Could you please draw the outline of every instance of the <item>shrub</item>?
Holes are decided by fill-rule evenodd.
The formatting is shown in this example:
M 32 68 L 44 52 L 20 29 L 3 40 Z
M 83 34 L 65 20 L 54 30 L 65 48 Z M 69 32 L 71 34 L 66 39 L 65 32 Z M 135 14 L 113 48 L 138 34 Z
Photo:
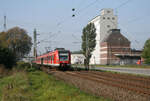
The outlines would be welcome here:
M 2 64 L 6 66 L 4 67 L 11 69 L 16 63 L 16 57 L 12 51 L 7 48 L 4 48 L 0 47 L 0 64 Z
M 144 48 L 142 54 L 143 59 L 144 57 L 144 61 L 146 64 L 150 64 L 150 39 L 148 39 L 145 43 Z
M 27 63 L 22 61 L 18 61 L 20 62 L 17 62 L 17 64 L 16 68 L 19 70 L 24 70 L 29 72 L 34 71 L 40 68 L 37 66 L 39 65 Z
M 16 68 L 19 69 L 24 69 L 26 70 L 32 67 L 31 66 L 29 63 L 22 62 L 24 61 L 19 61 L 18 63 L 17 61 L 17 65 Z

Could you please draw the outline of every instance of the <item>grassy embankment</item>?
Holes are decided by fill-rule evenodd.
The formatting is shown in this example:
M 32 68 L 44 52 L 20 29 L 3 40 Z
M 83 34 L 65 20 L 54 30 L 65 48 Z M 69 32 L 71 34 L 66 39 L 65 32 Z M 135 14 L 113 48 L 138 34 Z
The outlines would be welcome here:
M 56 80 L 53 76 L 47 74 L 40 71 L 37 71 L 33 72 L 19 72 L 7 77 L 4 77 L 0 78 L 0 101 L 108 101 L 108 100 L 88 94 L 83 92 L 71 85 L 66 84 L 62 81 L 60 81 Z

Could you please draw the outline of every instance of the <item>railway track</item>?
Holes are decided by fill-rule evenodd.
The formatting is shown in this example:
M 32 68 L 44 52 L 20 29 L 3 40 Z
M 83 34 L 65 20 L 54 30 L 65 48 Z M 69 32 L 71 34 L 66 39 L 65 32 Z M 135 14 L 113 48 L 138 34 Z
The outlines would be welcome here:
M 123 83 L 127 85 L 131 85 L 136 87 L 143 88 L 150 90 L 150 82 L 145 80 L 144 81 L 142 80 L 139 81 L 139 79 L 137 79 L 137 82 L 135 78 L 134 81 L 132 79 L 123 77 L 120 77 L 120 75 L 116 76 L 118 75 L 112 76 L 114 75 L 108 76 L 107 74 L 103 75 L 102 75 L 100 71 L 99 73 L 97 72 L 89 71 L 91 72 L 82 72 L 88 75 L 90 74 L 90 76 L 97 78 L 104 79 L 110 81 L 114 81 L 119 83 Z M 141 82 L 142 81 L 144 82 Z
M 118 81 L 120 82 L 116 82 L 116 80 L 110 80 L 109 78 L 109 80 L 105 78 L 101 78 L 96 76 L 92 76 L 91 74 L 86 75 L 82 73 L 78 72 L 66 72 L 66 74 L 82 78 L 95 82 L 99 83 L 103 83 L 103 84 L 115 87 L 122 88 L 123 89 L 132 91 L 143 94 L 150 96 L 150 91 L 148 88 L 147 90 L 139 87 L 135 86 L 135 84 L 131 84 L 129 85 L 128 83 L 122 82 Z
M 116 74 L 109 72 L 110 73 L 104 72 L 95 72 L 93 73 L 103 75 L 110 77 L 114 76 L 112 77 L 117 78 L 118 78 L 132 80 L 138 82 L 138 81 L 141 82 L 145 82 L 150 83 L 150 78 L 141 77 L 137 77 L 129 75 L 124 75 Z M 92 72 L 94 71 L 90 71 Z M 107 74 L 108 75 L 106 75 L 106 74 Z
M 118 75 L 106 73 L 93 71 L 68 71 L 64 72 L 58 71 L 55 69 L 49 69 L 45 68 L 47 69 L 41 69 L 44 71 L 48 73 L 57 72 L 68 75 L 81 78 L 84 79 L 103 84 L 110 86 L 119 88 L 131 91 L 141 94 L 143 94 L 147 96 L 147 95 L 150 96 L 150 83 L 149 78 L 140 78 L 140 77 L 138 78 L 133 76 L 129 76 L 117 74 Z

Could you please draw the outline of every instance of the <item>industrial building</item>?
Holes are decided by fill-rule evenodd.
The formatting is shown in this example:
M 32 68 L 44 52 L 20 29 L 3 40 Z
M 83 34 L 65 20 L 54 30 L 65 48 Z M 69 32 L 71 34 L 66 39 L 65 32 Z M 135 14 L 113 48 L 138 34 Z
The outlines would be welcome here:
M 113 9 L 107 8 L 108 9 L 103 9 L 101 10 L 101 14 L 90 21 L 89 23 L 94 23 L 94 24 L 96 28 L 96 45 L 95 49 L 92 53 L 91 59 L 90 60 L 90 64 L 136 64 L 136 62 L 139 58 L 140 59 L 141 52 L 137 54 L 131 50 L 131 43 L 126 37 L 121 34 L 120 29 L 117 29 L 118 19 L 118 18 L 114 13 Z
M 122 55 L 130 54 L 131 52 L 130 45 L 130 41 L 125 37 L 121 34 L 119 29 L 111 29 L 109 32 L 110 34 L 104 38 L 102 42 L 100 44 L 101 49 L 100 50 L 101 54 L 100 52 L 100 58 L 101 56 L 100 60 L 101 64 L 120 64 L 120 58 L 115 55 L 119 55 L 117 54 Z
M 94 24 L 96 28 L 96 35 L 97 33 L 96 38 L 96 45 L 95 49 L 92 54 L 92 56 L 90 60 L 90 64 L 101 64 L 100 58 L 101 60 L 101 54 L 100 56 L 101 52 L 100 50 L 101 48 L 100 44 L 105 37 L 109 35 L 109 30 L 113 29 L 117 29 L 117 23 L 118 19 L 116 15 L 114 15 L 113 11 L 114 10 L 109 8 L 107 9 L 103 9 L 101 10 L 101 14 L 90 21 L 89 23 L 94 23 Z

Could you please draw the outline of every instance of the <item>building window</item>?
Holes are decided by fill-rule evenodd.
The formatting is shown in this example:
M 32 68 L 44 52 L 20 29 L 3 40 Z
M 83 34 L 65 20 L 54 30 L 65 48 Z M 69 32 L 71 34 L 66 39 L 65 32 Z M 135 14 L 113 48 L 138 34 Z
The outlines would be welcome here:
M 108 17 L 107 19 L 109 20 L 111 18 Z
M 115 20 L 114 16 L 113 18 L 112 16 L 112 20 Z
M 105 19 L 105 17 L 102 18 Z
M 108 28 L 110 28 L 110 25 L 107 25 Z
M 110 11 L 107 11 L 107 13 L 110 13 Z

